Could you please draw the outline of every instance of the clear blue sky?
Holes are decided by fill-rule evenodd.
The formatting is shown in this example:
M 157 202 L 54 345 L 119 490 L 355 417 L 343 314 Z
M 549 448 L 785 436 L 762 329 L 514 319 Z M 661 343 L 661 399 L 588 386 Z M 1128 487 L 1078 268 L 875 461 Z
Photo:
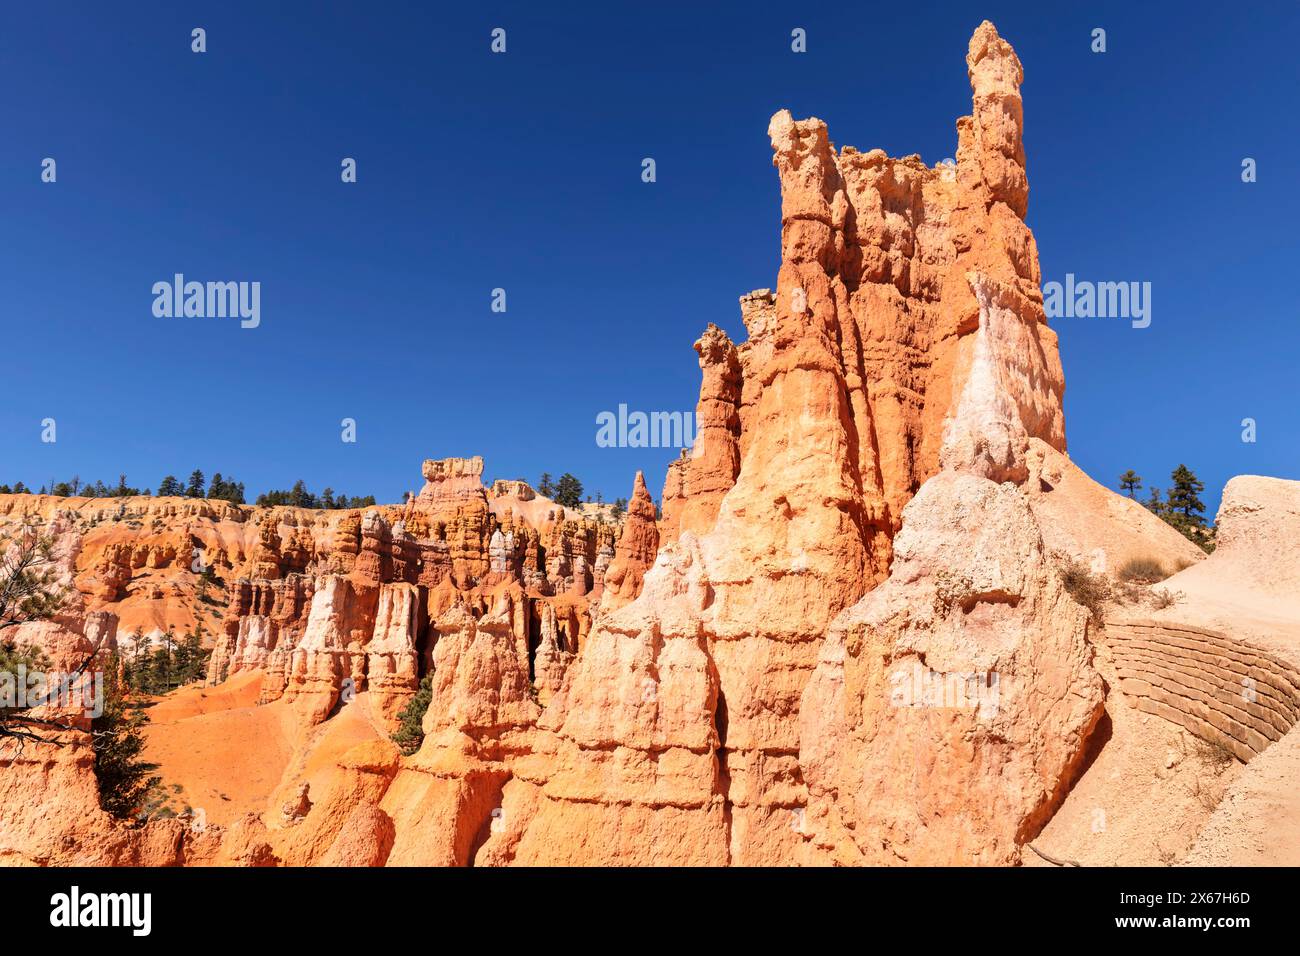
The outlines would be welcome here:
M 1138 331 L 1122 320 L 1059 319 L 1071 455 L 1107 484 L 1129 466 L 1162 486 L 1180 461 L 1203 477 L 1212 514 L 1225 479 L 1238 472 L 1300 477 L 1300 328 L 1294 278 L 1300 243 L 1298 8 L 1291 3 L 1230 10 L 1192 4 L 635 4 L 547 9 L 543 3 L 452 5 L 369 1 L 289 11 L 283 3 L 7 4 L 0 32 L 0 314 L 5 399 L 0 404 L 0 482 L 101 478 L 154 487 L 165 473 L 233 473 L 253 493 L 295 481 L 391 501 L 418 484 L 422 458 L 483 454 L 489 478 L 573 472 L 608 500 L 629 493 L 634 469 L 643 467 L 657 496 L 671 451 L 597 448 L 595 414 L 626 402 L 632 409 L 693 410 L 700 378 L 691 344 L 710 320 L 741 338 L 737 296 L 774 283 L 779 257 L 779 194 L 765 129 L 775 109 L 826 119 L 834 142 L 939 160 L 955 153 L 954 120 L 971 108 L 963 57 L 971 30 L 987 16 L 1024 61 L 1030 211 L 1045 276 L 1153 282 L 1153 325 Z M 234 320 L 154 318 L 150 287 L 180 271 L 196 279 L 261 281 L 262 326 L 243 331 Z M 358 159 L 359 183 L 340 183 L 342 157 Z M 508 53 L 490 54 L 489 31 L 506 28 Z M 358 443 L 338 440 L 343 416 L 357 419 Z M 1258 160 L 1258 183 L 1240 182 L 1242 157 Z M 790 53 L 792 28 L 808 30 L 808 53 Z M 190 52 L 192 27 L 207 29 L 208 53 Z M 40 443 L 40 421 L 57 419 L 58 443 Z M 1092 27 L 1107 29 L 1108 52 L 1089 51 Z M 507 289 L 508 313 L 489 311 L 492 288 Z M 39 182 L 45 156 L 58 160 L 58 183 Z M 1258 443 L 1241 443 L 1242 418 L 1258 420 Z M 658 182 L 642 184 L 640 161 L 656 158 Z

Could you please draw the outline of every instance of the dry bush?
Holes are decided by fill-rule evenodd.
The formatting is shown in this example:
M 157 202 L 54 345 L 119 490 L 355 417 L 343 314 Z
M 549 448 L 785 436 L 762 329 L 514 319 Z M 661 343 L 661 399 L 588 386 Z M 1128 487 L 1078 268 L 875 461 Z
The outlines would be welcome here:
M 1072 598 L 1087 609 L 1094 622 L 1100 625 L 1103 621 L 1103 605 L 1111 596 L 1111 587 L 1104 575 L 1094 574 L 1086 564 L 1068 556 L 1060 556 L 1060 573 L 1063 585 Z
M 1228 767 L 1236 763 L 1238 759 L 1233 751 L 1223 743 L 1216 740 L 1212 741 L 1197 737 L 1194 742 L 1193 747 L 1194 752 L 1199 760 L 1212 769 L 1220 773 Z
M 1116 583 L 1112 589 L 1111 599 L 1119 603 L 1127 605 L 1140 604 L 1144 602 L 1149 592 L 1145 589 L 1132 583 L 1120 581 Z
M 1124 581 L 1146 583 L 1156 583 L 1169 577 L 1169 573 L 1158 559 L 1150 556 L 1132 557 L 1122 565 L 1118 572 L 1119 578 Z
M 1194 772 L 1190 786 L 1190 791 L 1204 809 L 1212 812 L 1222 800 L 1226 790 L 1226 784 L 1222 777 L 1226 770 L 1237 763 L 1238 759 L 1231 749 L 1219 741 L 1192 736 L 1190 740 L 1191 753 L 1199 766 L 1209 771 L 1208 779 L 1203 778 L 1201 772 Z M 1187 753 L 1187 748 L 1183 746 L 1183 752 Z
M 1151 592 L 1155 609 L 1163 609 L 1172 606 L 1184 597 L 1183 593 L 1179 591 L 1174 591 L 1165 590 Z

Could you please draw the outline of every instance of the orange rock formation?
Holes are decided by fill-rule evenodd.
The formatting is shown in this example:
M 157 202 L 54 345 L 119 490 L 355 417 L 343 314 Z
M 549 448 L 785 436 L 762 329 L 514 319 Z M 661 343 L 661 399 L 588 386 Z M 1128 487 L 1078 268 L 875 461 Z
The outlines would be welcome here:
M 228 607 L 218 626 L 207 688 L 185 688 L 159 705 L 154 751 L 197 792 L 213 786 L 210 771 L 167 742 L 185 733 L 189 751 L 215 752 L 242 731 L 274 778 L 247 782 L 221 820 L 198 832 L 167 820 L 128 832 L 97 809 L 83 732 L 69 731 L 71 748 L 0 757 L 0 862 L 217 863 L 234 865 L 783 864 L 1017 864 L 1078 783 L 1107 708 L 1129 706 L 1102 677 L 1097 622 L 1071 597 L 1057 568 L 1062 555 L 1106 570 L 1145 552 L 1193 563 L 1198 550 L 1152 514 L 1094 484 L 1066 456 L 1061 360 L 1044 312 L 1036 244 L 1025 222 L 1028 194 L 1018 58 L 987 21 L 974 32 L 966 57 L 973 113 L 958 120 L 955 166 L 832 146 L 825 123 L 777 112 L 768 127 L 781 191 L 781 263 L 775 286 L 740 299 L 748 340 L 738 345 L 712 324 L 695 344 L 702 375 L 695 446 L 667 470 L 660 521 L 640 473 L 621 529 L 570 512 L 513 480 L 484 487 L 482 458 L 425 461 L 423 489 L 405 504 L 337 514 L 180 501 L 0 497 L 0 517 L 38 512 L 58 531 L 64 571 L 81 596 L 77 609 L 57 622 L 24 626 L 25 636 L 71 661 L 117 622 L 186 625 L 205 616 L 187 556 L 198 548 L 223 582 Z M 1290 728 L 1294 667 L 1282 642 L 1269 645 L 1268 667 L 1234 652 L 1279 694 L 1271 709 L 1226 708 L 1206 719 L 1189 703 L 1184 726 L 1230 736 L 1249 757 Z M 1159 625 L 1117 634 L 1121 679 L 1155 711 L 1170 704 L 1143 656 Z M 406 758 L 385 738 L 425 674 L 433 687 L 420 750 Z M 1253 484 L 1224 499 L 1234 515 L 1254 496 L 1279 501 L 1289 493 Z M 1242 713 L 1258 724 L 1255 736 L 1233 734 Z

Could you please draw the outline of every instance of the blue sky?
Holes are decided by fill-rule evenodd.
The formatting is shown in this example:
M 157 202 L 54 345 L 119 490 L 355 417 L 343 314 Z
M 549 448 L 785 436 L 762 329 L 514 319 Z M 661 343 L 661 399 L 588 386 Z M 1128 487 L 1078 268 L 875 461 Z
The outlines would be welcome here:
M 483 454 L 489 478 L 572 472 L 608 500 L 627 494 L 640 467 L 657 496 L 671 450 L 597 448 L 595 416 L 604 409 L 693 410 L 700 379 L 691 344 L 710 320 L 741 338 L 738 296 L 774 284 L 779 257 L 779 194 L 765 127 L 778 108 L 827 120 L 834 142 L 938 161 L 955 153 L 954 120 L 971 108 L 963 55 L 974 26 L 989 17 L 1023 59 L 1030 209 L 1045 276 L 1152 282 L 1152 326 L 1138 331 L 1119 319 L 1057 319 L 1066 374 L 1067 435 L 1073 459 L 1105 484 L 1129 466 L 1160 486 L 1180 461 L 1203 477 L 1212 514 L 1224 481 L 1237 472 L 1300 478 L 1300 406 L 1294 386 L 1300 346 L 1294 279 L 1300 221 L 1294 3 L 1226 14 L 1192 4 L 636 4 L 548 9 L 541 4 L 369 3 L 286 4 L 86 3 L 8 5 L 0 36 L 0 334 L 6 397 L 0 404 L 0 483 L 86 477 L 154 487 L 165 473 L 231 473 L 255 492 L 295 481 L 391 501 L 418 485 L 422 458 Z M 179 271 L 191 279 L 261 281 L 262 325 L 243 331 L 235 320 L 154 318 L 150 287 Z M 358 183 L 340 183 L 341 158 L 357 158 Z M 40 183 L 42 158 L 58 160 L 58 183 Z M 190 52 L 192 27 L 207 29 L 208 53 Z M 491 54 L 489 32 L 506 28 L 507 54 Z M 789 52 L 793 27 L 807 30 L 808 53 Z M 339 441 L 341 418 L 357 420 L 357 443 Z M 1107 29 L 1107 53 L 1090 52 L 1090 30 Z M 1241 183 L 1242 158 L 1257 160 L 1258 182 Z M 495 287 L 507 289 L 507 313 L 489 310 Z M 57 443 L 40 442 L 45 417 L 58 421 Z M 1244 417 L 1257 420 L 1257 443 L 1240 441 Z M 657 160 L 657 183 L 639 178 L 645 156 Z

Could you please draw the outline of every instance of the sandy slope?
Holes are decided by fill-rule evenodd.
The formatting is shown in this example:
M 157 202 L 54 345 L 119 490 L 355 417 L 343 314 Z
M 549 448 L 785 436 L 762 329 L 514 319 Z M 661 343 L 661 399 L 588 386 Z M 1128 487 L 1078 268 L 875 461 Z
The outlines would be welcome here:
M 1246 768 L 1238 764 L 1224 766 L 1206 758 L 1199 740 L 1176 724 L 1137 710 L 1121 691 L 1103 636 L 1098 635 L 1096 665 L 1108 684 L 1106 713 L 1092 762 L 1088 764 L 1058 812 L 1032 843 L 1055 858 L 1072 860 L 1084 865 L 1166 866 L 1184 858 L 1226 787 Z M 1050 866 L 1027 848 L 1021 853 L 1025 865 Z
M 290 758 L 292 721 L 285 707 L 255 706 L 261 680 L 260 673 L 240 674 L 219 688 L 187 688 L 168 696 L 149 710 L 150 722 L 146 729 L 146 759 L 157 764 L 166 789 L 178 784 L 183 790 L 171 800 L 178 810 L 186 806 L 204 810 L 208 823 L 226 825 L 247 811 L 263 809 Z
M 1134 710 L 1118 687 L 1103 631 L 1097 637 L 1097 665 L 1110 686 L 1106 707 L 1114 731 L 1035 844 L 1054 856 L 1075 859 L 1082 863 L 1300 865 L 1300 731 L 1295 728 L 1246 764 L 1217 765 L 1193 736 L 1170 722 Z M 1217 551 L 1152 589 L 1176 596 L 1172 606 L 1149 613 L 1155 619 L 1217 629 L 1234 639 L 1258 644 L 1291 664 L 1300 663 L 1300 482 L 1240 475 L 1227 484 L 1218 518 L 1220 527 Z M 1027 851 L 1025 862 L 1036 865 L 1042 862 Z M 1096 510 L 1081 516 L 1096 523 Z M 1062 511 L 1057 524 L 1069 521 Z
M 1184 861 L 1188 865 L 1271 865 L 1300 866 L 1300 735 L 1294 730 L 1250 762 L 1234 780 L 1224 799 L 1211 816 Z
M 300 782 L 309 782 L 312 794 L 323 794 L 342 754 L 357 743 L 382 736 L 372 722 L 366 695 L 360 695 L 328 721 L 304 734 L 290 705 L 279 702 L 257 705 L 262 675 L 255 671 L 241 673 L 216 688 L 189 687 L 163 698 L 149 710 L 150 722 L 146 729 L 146 759 L 156 763 L 165 788 L 182 787 L 171 800 L 174 809 L 203 809 L 208 823 L 225 826 L 248 812 L 274 811 L 293 794 Z

